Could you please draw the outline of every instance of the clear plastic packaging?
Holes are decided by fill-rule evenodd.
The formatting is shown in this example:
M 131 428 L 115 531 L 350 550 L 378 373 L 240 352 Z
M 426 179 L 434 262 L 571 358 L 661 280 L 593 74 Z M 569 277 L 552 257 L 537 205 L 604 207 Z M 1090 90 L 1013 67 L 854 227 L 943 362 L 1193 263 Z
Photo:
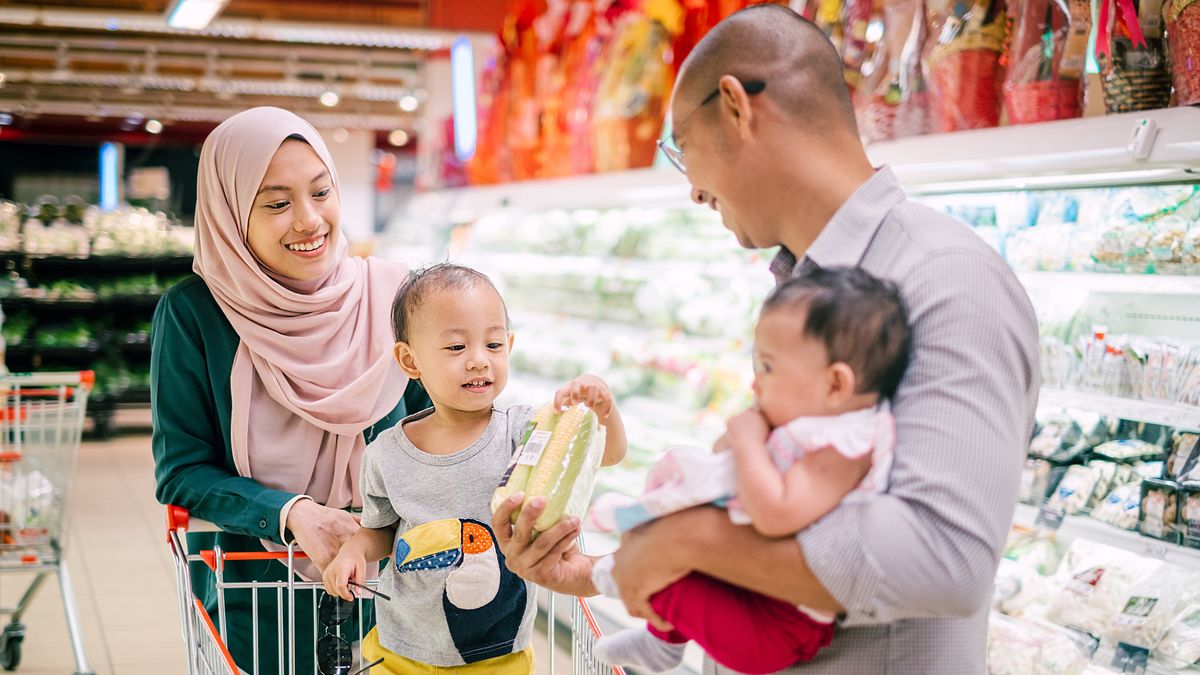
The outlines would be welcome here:
M 1139 530 L 1143 535 L 1168 541 L 1178 541 L 1177 524 L 1179 501 L 1178 487 L 1173 483 L 1157 479 L 1146 479 L 1142 484 Z
M 1178 610 L 1191 604 L 1200 594 L 1200 576 L 1196 572 L 1169 565 L 1163 565 L 1156 571 L 1138 580 L 1132 585 L 1120 610 L 1113 618 L 1111 630 L 1107 637 L 1112 641 L 1149 649 L 1157 645 L 1167 632 Z
M 939 7 L 931 6 L 932 20 L 928 52 L 924 61 L 926 81 L 929 87 L 931 121 L 934 132 L 995 127 L 1000 121 L 1000 93 L 1004 69 L 1001 58 L 1006 34 L 1006 20 L 1004 0 L 982 0 L 977 2 L 948 2 Z
M 1155 660 L 1175 669 L 1184 669 L 1200 661 L 1200 604 L 1192 604 L 1183 609 L 1172 621 L 1165 634 L 1154 649 L 1153 656 Z
M 1056 576 L 1058 591 L 1050 598 L 1046 618 L 1062 626 L 1075 626 L 1097 635 L 1106 635 L 1114 617 L 1123 607 L 1132 583 L 1155 571 L 1162 565 L 1160 561 L 1149 559 L 1121 549 L 1117 549 L 1078 538 L 1072 543 Z
M 855 93 L 855 105 L 860 132 L 867 143 L 925 134 L 929 132 L 928 96 L 920 60 L 927 38 L 925 0 L 886 0 L 883 4 L 883 38 L 871 61 L 863 66 L 863 79 Z
M 1009 13 L 1014 27 L 1009 44 L 1007 76 L 1004 87 L 1006 107 L 1011 123 L 1022 124 L 1079 117 L 1081 113 L 1083 100 L 1083 73 L 1091 24 L 1090 2 L 1086 0 L 1010 0 Z
M 1080 675 L 1084 673 L 1097 646 L 1095 639 L 1076 631 L 1040 621 L 1014 619 L 1000 615 L 993 615 L 989 621 L 987 662 L 989 675 Z
M 1139 483 L 1128 483 L 1117 487 L 1110 492 L 1092 514 L 1095 519 L 1125 530 L 1136 530 L 1139 526 L 1141 487 Z
M 585 514 L 593 489 L 605 446 L 605 428 L 599 424 L 596 414 L 582 404 L 560 411 L 547 404 L 536 411 L 492 499 L 493 512 L 506 498 L 523 491 L 526 501 L 538 496 L 546 499 L 546 508 L 534 523 L 534 532 L 543 532 L 567 517 L 581 517 Z M 519 510 L 512 515 L 515 520 Z
M 1054 512 L 1069 515 L 1078 514 L 1087 507 L 1099 485 L 1104 479 L 1103 468 L 1083 465 L 1074 465 L 1069 468 L 1066 474 L 1048 499 L 1047 508 Z
M 1164 467 L 1163 477 L 1169 480 L 1184 481 L 1200 479 L 1200 434 L 1192 432 L 1176 432 L 1172 438 L 1171 449 Z

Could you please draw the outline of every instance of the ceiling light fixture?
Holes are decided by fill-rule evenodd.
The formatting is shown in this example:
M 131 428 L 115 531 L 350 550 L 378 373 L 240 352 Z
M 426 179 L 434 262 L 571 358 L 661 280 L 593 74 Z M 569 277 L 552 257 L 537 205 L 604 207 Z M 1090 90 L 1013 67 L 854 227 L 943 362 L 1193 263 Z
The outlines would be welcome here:
M 407 94 L 398 99 L 398 107 L 405 112 L 415 112 L 419 106 L 419 101 L 415 95 Z
M 410 137 L 406 131 L 400 129 L 396 129 L 389 133 L 388 138 L 388 142 L 393 146 L 402 147 L 408 144 Z
M 327 90 L 318 96 L 321 104 L 327 107 L 333 107 L 337 106 L 340 100 L 340 96 L 332 90 Z
M 167 9 L 167 25 L 173 28 L 198 31 L 205 29 L 224 8 L 229 0 L 177 0 Z
M 163 123 L 156 119 L 151 119 L 146 122 L 145 127 L 146 131 L 151 134 L 160 134 L 163 129 Z

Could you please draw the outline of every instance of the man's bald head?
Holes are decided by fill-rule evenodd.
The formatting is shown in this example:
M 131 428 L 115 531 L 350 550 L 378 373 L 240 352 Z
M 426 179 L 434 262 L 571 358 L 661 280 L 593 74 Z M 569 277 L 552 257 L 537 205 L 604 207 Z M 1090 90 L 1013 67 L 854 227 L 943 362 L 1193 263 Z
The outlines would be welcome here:
M 849 91 L 844 79 L 842 60 L 831 42 L 817 27 L 790 9 L 774 4 L 754 5 L 735 13 L 714 27 L 693 50 L 682 66 L 673 103 L 681 111 L 691 110 L 716 88 L 722 75 L 732 75 L 742 81 L 759 80 L 766 82 L 765 95 L 769 96 L 797 122 L 809 130 L 823 133 L 836 130 L 847 131 L 857 137 L 857 128 Z

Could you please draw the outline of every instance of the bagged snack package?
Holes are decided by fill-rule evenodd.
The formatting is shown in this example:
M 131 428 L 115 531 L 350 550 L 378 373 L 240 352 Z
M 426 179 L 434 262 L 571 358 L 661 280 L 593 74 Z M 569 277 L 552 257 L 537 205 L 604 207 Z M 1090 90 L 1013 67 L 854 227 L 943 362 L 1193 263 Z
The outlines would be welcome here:
M 1178 532 L 1177 525 L 1179 496 L 1177 487 L 1174 483 L 1157 479 L 1148 479 L 1142 482 L 1141 505 L 1141 512 L 1139 524 L 1139 530 L 1143 535 L 1172 542 L 1178 542 Z
M 993 614 L 989 622 L 987 657 L 988 675 L 1080 675 L 1085 672 L 1098 643 L 1095 638 L 1080 631 L 1061 627 L 1041 621 L 1029 620 L 1020 620 Z
M 1127 483 L 1119 486 L 1112 490 L 1097 508 L 1092 513 L 1092 518 L 1125 530 L 1136 530 L 1139 524 L 1141 495 L 1141 483 Z
M 932 128 L 936 132 L 995 127 L 1000 118 L 1000 92 L 1003 75 L 1002 55 L 1006 32 L 1006 20 L 1003 0 L 983 0 L 947 2 L 935 0 L 938 4 L 931 3 L 930 45 L 924 62 L 926 82 L 930 90 L 930 105 Z
M 493 512 L 506 498 L 523 491 L 526 501 L 538 495 L 546 499 L 546 508 L 534 523 L 534 533 L 545 531 L 565 517 L 581 517 L 585 514 L 593 489 L 605 446 L 605 428 L 599 424 L 594 412 L 580 404 L 558 412 L 549 403 L 538 409 L 527 427 L 520 445 L 493 496 L 492 503 Z M 521 510 L 513 513 L 514 522 Z
M 1170 58 L 1170 68 L 1176 96 L 1176 105 L 1185 106 L 1200 103 L 1200 6 L 1193 0 L 1168 0 L 1163 7 L 1163 17 L 1165 21 Z
M 1151 650 L 1164 637 L 1179 610 L 1200 599 L 1200 573 L 1164 563 L 1158 570 L 1136 581 L 1130 588 L 1122 606 L 1113 618 L 1110 631 L 1106 637 L 1112 641 Z
M 1071 545 L 1055 578 L 1058 591 L 1050 597 L 1046 617 L 1055 623 L 1064 626 L 1076 626 L 1096 635 L 1105 635 L 1109 632 L 1113 618 L 1124 605 L 1130 586 L 1137 580 L 1155 571 L 1162 565 L 1161 561 L 1145 558 L 1128 551 L 1099 544 L 1083 539 L 1076 539 Z
M 1011 0 L 1008 9 L 1014 28 L 1010 36 L 1007 73 L 1004 89 L 1006 106 L 1011 124 L 1022 124 L 1079 117 L 1082 110 L 1084 69 L 1091 23 L 1090 1 L 1086 0 Z
M 1096 58 L 1101 70 L 1101 79 L 1107 112 L 1115 113 L 1163 108 L 1169 104 L 1171 89 L 1171 78 L 1168 72 L 1164 40 L 1163 0 L 1099 0 L 1099 6 L 1096 41 Z
M 1184 669 L 1200 661 L 1200 604 L 1193 604 L 1184 608 L 1172 621 L 1165 634 L 1153 651 L 1153 660 L 1175 669 Z
M 1182 482 L 1200 479 L 1200 433 L 1177 431 L 1172 435 L 1171 449 L 1164 467 L 1163 479 Z
M 924 0 L 885 0 L 883 7 L 884 31 L 882 41 L 870 63 L 863 67 L 864 78 L 855 94 L 855 106 L 860 132 L 867 143 L 925 134 L 929 132 L 928 97 L 921 65 L 921 58 L 927 39 L 926 9 Z
M 1183 545 L 1193 548 L 1200 548 L 1200 484 L 1183 484 L 1178 491 L 1180 503 L 1179 509 L 1178 526 L 1181 532 Z

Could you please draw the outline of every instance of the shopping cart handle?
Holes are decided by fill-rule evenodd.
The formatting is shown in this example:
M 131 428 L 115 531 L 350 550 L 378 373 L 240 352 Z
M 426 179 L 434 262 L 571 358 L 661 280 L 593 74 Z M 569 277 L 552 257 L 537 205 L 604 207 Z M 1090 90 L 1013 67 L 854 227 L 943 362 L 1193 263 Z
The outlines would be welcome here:
M 172 531 L 178 530 L 187 531 L 189 524 L 189 511 L 185 508 L 168 504 L 166 508 L 167 525 L 168 533 Z
M 233 552 L 221 551 L 221 560 L 227 562 L 277 560 L 288 560 L 288 552 Z M 215 550 L 201 550 L 198 555 L 209 568 L 215 571 L 217 560 Z M 307 555 L 300 551 L 295 551 L 294 555 L 295 559 L 307 559 Z

